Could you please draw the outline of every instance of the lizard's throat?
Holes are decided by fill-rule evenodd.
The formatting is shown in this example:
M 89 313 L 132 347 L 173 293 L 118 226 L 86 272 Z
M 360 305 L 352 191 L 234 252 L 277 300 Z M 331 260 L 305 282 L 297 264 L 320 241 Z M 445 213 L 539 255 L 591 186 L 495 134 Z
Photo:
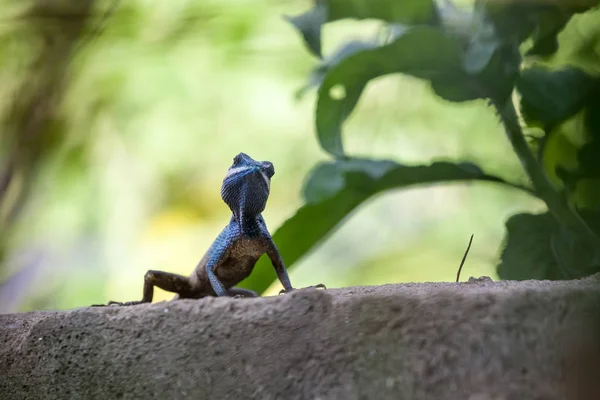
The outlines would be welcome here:
M 238 224 L 239 230 L 242 232 L 248 233 L 254 231 L 259 228 L 258 215 L 248 214 L 239 211 L 233 212 L 234 221 Z

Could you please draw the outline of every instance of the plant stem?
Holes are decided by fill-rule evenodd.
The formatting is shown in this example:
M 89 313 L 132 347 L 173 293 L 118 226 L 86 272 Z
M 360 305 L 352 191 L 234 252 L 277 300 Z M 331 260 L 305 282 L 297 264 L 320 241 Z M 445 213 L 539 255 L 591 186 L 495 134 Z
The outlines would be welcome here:
M 525 139 L 513 102 L 510 99 L 503 103 L 495 101 L 493 103 L 498 112 L 508 138 L 524 169 L 530 179 L 537 196 L 545 202 L 550 212 L 557 220 L 561 224 L 575 232 L 580 234 L 582 238 L 590 245 L 600 249 L 600 239 L 591 229 L 580 216 L 571 206 L 564 195 L 555 188 L 545 173 L 541 165 L 535 157 Z

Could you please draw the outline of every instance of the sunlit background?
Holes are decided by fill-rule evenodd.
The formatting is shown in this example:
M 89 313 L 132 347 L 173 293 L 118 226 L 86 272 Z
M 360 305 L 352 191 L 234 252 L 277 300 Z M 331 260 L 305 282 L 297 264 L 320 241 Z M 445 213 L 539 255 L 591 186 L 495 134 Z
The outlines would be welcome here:
M 263 215 L 272 233 L 303 204 L 301 189 L 307 175 L 317 162 L 329 158 L 319 147 L 314 132 L 314 91 L 297 101 L 295 95 L 316 62 L 306 50 L 299 36 L 281 17 L 305 10 L 308 2 L 297 0 L 191 0 L 165 1 L 133 0 L 120 2 L 104 23 L 102 17 L 113 1 L 97 1 L 86 34 L 99 25 L 103 28 L 69 57 L 64 84 L 52 106 L 51 139 L 44 143 L 29 174 L 19 173 L 9 185 L 1 214 L 3 226 L 0 232 L 0 312 L 74 308 L 115 300 L 140 300 L 145 270 L 155 269 L 188 275 L 229 219 L 229 210 L 220 197 L 220 184 L 234 156 L 242 151 L 256 159 L 272 161 L 275 167 L 270 199 Z M 475 239 L 461 277 L 488 275 L 494 278 L 506 218 L 515 212 L 543 210 L 543 204 L 525 194 L 488 183 L 445 185 L 390 192 L 369 200 L 333 234 L 289 270 L 293 286 L 301 287 L 321 282 L 333 287 L 415 281 L 453 281 L 471 233 Z M 371 83 L 345 128 L 347 154 L 390 159 L 409 164 L 441 159 L 466 160 L 480 163 L 491 173 L 523 182 L 522 170 L 491 109 L 479 101 L 454 105 L 436 98 L 425 83 L 396 74 Z M 20 18 L 18 2 L 0 0 L 0 109 L 4 116 L 0 146 L 0 168 L 6 168 L 15 147 L 15 121 L 10 104 L 23 93 L 30 76 L 26 67 L 43 50 L 33 20 Z M 377 25 L 363 22 L 341 22 L 326 26 L 325 54 L 343 37 L 376 35 Z M 157 290 L 155 301 L 170 299 L 172 294 Z M 280 289 L 277 282 L 267 292 L 274 295 Z M 15 219 L 11 215 L 16 203 L 21 207 Z

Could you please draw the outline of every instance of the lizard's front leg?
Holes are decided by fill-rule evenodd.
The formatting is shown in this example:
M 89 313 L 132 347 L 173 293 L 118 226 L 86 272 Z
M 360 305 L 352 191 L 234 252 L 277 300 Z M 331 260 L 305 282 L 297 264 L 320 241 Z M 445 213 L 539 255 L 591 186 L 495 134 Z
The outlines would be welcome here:
M 143 297 L 141 301 L 119 302 L 113 301 L 109 301 L 107 305 L 113 305 L 128 306 L 146 303 L 151 303 L 153 298 L 154 286 L 158 287 L 169 292 L 177 293 L 182 297 L 189 297 L 194 291 L 191 285 L 188 277 L 166 272 L 153 270 L 148 270 L 144 277 L 144 284 Z
M 267 254 L 271 261 L 275 269 L 277 275 L 283 287 L 279 294 L 288 293 L 295 290 L 292 286 L 286 269 L 280 254 L 275 244 L 272 239 L 269 239 L 269 246 L 267 250 Z M 326 286 L 323 284 L 312 285 L 306 288 L 321 288 L 326 289 Z
M 227 242 L 223 243 L 218 243 L 221 245 L 214 247 L 216 248 L 211 248 L 212 253 L 209 258 L 205 268 L 211 286 L 218 297 L 228 296 L 227 291 L 224 286 L 217 277 L 214 271 L 217 266 L 223 257 L 225 253 L 228 243 Z

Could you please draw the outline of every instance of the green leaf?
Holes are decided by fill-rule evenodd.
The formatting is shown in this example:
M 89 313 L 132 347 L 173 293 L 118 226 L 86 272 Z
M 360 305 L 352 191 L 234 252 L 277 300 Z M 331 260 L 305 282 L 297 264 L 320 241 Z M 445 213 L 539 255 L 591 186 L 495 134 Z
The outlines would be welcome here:
M 570 165 L 559 165 L 555 166 L 556 174 L 562 181 L 574 204 L 578 207 L 600 209 L 600 93 L 600 89 L 590 95 L 582 113 L 577 114 L 576 118 L 583 122 L 578 124 L 569 122 L 571 129 L 581 130 L 578 135 L 585 141 L 582 145 L 579 141 L 576 156 L 576 162 Z M 553 131 L 552 138 L 558 133 Z M 557 150 L 564 152 L 564 147 Z M 545 158 L 548 151 L 544 151 Z
M 316 131 L 322 149 L 339 158 L 344 156 L 341 133 L 342 125 L 354 109 L 369 80 L 391 73 L 403 73 L 429 80 L 435 93 L 446 100 L 459 102 L 482 98 L 492 98 L 501 102 L 511 95 L 518 74 L 521 58 L 517 46 L 512 42 L 503 42 L 496 36 L 494 27 L 489 21 L 484 9 L 480 8 L 474 15 L 474 30 L 469 37 L 469 43 L 464 43 L 466 37 L 428 26 L 412 27 L 403 26 L 390 43 L 369 49 L 361 49 L 351 43 L 344 47 L 343 57 L 336 57 L 337 64 L 327 63 L 328 69 L 322 68 L 318 70 L 319 75 L 312 74 L 310 81 L 312 85 L 322 82 L 318 97 L 316 116 Z
M 430 23 L 435 17 L 435 5 L 434 1 L 426 0 L 405 0 L 401 1 L 379 0 L 317 0 L 327 4 L 328 10 L 328 22 L 349 18 L 360 19 L 378 19 L 390 22 L 394 22 L 408 24 Z
M 508 100 L 513 91 L 515 82 L 518 76 L 521 62 L 521 55 L 517 43 L 513 40 L 508 40 L 498 35 L 496 27 L 491 20 L 486 5 L 479 4 L 474 8 L 473 19 L 473 30 L 470 36 L 464 59 L 465 70 L 470 74 L 477 77 L 477 81 L 486 97 L 502 103 Z
M 484 12 L 493 24 L 499 37 L 504 38 L 510 38 L 520 43 L 524 41 L 531 35 L 535 28 L 535 23 L 536 15 L 543 9 L 539 5 L 530 3 L 504 2 L 492 2 L 480 0 L 476 0 L 475 8 Z
M 446 100 L 459 102 L 489 97 L 502 99 L 511 94 L 517 74 L 520 58 L 518 51 L 514 46 L 500 43 L 493 35 L 493 29 L 483 23 L 481 34 L 474 37 L 464 54 L 464 46 L 458 38 L 433 27 L 420 27 L 404 29 L 402 34 L 390 43 L 376 48 L 353 52 L 338 62 L 326 75 L 319 90 L 316 114 L 316 130 L 319 141 L 324 150 L 337 157 L 343 157 L 344 153 L 341 133 L 342 125 L 355 107 L 364 89 L 369 81 L 383 75 L 394 73 L 402 73 L 429 80 L 435 93 Z
M 527 280 L 532 279 L 543 280 L 574 279 L 593 274 L 600 270 L 600 255 L 596 249 L 586 248 L 576 235 L 560 226 L 556 220 L 549 212 L 542 214 L 530 214 L 524 213 L 511 216 L 506 223 L 505 246 L 502 251 L 500 264 L 496 267 L 499 277 L 506 280 Z
M 433 0 L 404 0 L 400 1 L 380 0 L 316 0 L 313 8 L 298 16 L 286 18 L 301 34 L 308 48 L 317 56 L 321 58 L 321 27 L 325 23 L 348 18 L 357 19 L 378 19 L 392 23 L 421 24 L 432 22 L 436 17 L 436 10 Z
M 565 227 L 560 227 L 553 235 L 551 241 L 552 250 L 561 271 L 567 279 L 578 279 L 595 273 L 600 271 L 600 249 L 594 246 L 586 245 L 585 241 L 581 240 L 579 236 Z
M 411 186 L 462 181 L 485 181 L 503 183 L 501 179 L 484 173 L 477 165 L 469 163 L 436 162 L 426 166 L 408 166 L 389 161 L 378 161 L 358 159 L 322 163 L 315 168 L 307 182 L 304 191 L 306 203 L 274 233 L 273 238 L 281 253 L 282 257 L 288 268 L 292 267 L 296 261 L 306 255 L 328 236 L 358 207 L 373 196 L 390 189 L 399 189 Z M 252 274 L 241 285 L 263 293 L 275 279 L 275 274 L 268 258 L 262 257 L 257 264 Z
M 521 95 L 521 111 L 526 122 L 531 125 L 540 123 L 547 131 L 581 111 L 588 101 L 590 97 L 600 86 L 600 79 L 592 76 L 577 68 L 568 67 L 558 70 L 550 70 L 546 68 L 535 66 L 523 71 L 517 82 L 517 89 Z
M 482 72 L 489 64 L 491 62 L 492 58 L 501 46 L 500 39 L 496 38 L 493 32 L 488 30 L 474 35 L 470 42 L 465 55 L 465 70 L 470 73 L 475 74 Z
M 327 22 L 327 6 L 322 2 L 317 2 L 313 8 L 304 13 L 294 17 L 284 16 L 301 34 L 308 49 L 314 54 L 319 57 L 322 57 L 321 48 L 321 26 Z
M 573 14 L 558 8 L 550 8 L 538 16 L 537 26 L 534 29 L 532 34 L 533 44 L 526 54 L 529 56 L 541 56 L 546 57 L 555 53 L 558 49 L 558 41 L 557 36 L 563 29 L 572 16 Z
M 521 55 L 517 46 L 510 43 L 500 43 L 491 45 L 495 48 L 489 61 L 477 76 L 477 83 L 483 87 L 484 95 L 480 97 L 493 99 L 498 102 L 503 103 L 509 100 L 512 94 L 520 72 Z
M 439 24 L 448 33 L 466 40 L 471 37 L 475 13 L 472 7 L 458 7 L 451 1 L 441 1 L 436 4 Z
M 346 58 L 360 51 L 375 48 L 379 46 L 376 42 L 357 41 L 351 41 L 341 46 L 331 55 L 319 63 L 311 72 L 306 84 L 296 92 L 296 98 L 301 98 L 306 92 L 315 87 L 320 86 L 325 76 L 330 69 Z
M 341 134 L 341 127 L 356 105 L 367 83 L 372 79 L 391 73 L 403 73 L 431 81 L 432 88 L 439 96 L 452 101 L 463 101 L 475 99 L 483 95 L 473 80 L 463 69 L 463 49 L 458 39 L 446 35 L 440 30 L 429 27 L 418 27 L 409 29 L 391 43 L 374 49 L 356 52 L 342 60 L 328 72 L 319 90 L 316 114 L 316 132 L 321 145 L 324 150 L 337 157 L 344 156 Z
M 549 279 L 556 279 L 562 276 L 551 246 L 552 234 L 559 229 L 559 225 L 549 213 L 541 214 L 528 214 L 524 213 L 511 216 L 506 223 L 505 245 L 501 254 L 501 261 L 497 268 L 498 276 L 502 279 L 508 280 Z
M 567 7 L 563 5 L 553 5 L 547 2 L 543 3 L 531 2 L 494 2 L 477 0 L 475 8 L 483 8 L 496 28 L 499 37 L 515 41 L 519 44 L 531 37 L 533 41 L 533 46 L 529 51 L 529 55 L 549 55 L 556 50 L 556 37 L 562 30 L 573 14 L 585 12 L 599 2 L 595 0 L 591 0 L 587 4 L 583 3 L 573 4 Z
M 553 55 L 558 49 L 558 41 L 557 37 L 575 14 L 586 12 L 599 3 L 598 0 L 574 4 L 567 6 L 547 3 L 525 2 L 493 2 L 477 0 L 474 8 L 484 10 L 495 27 L 498 37 L 505 41 L 511 41 L 518 45 L 523 43 L 531 37 L 532 45 L 526 53 L 527 56 L 538 56 L 547 57 Z
M 578 151 L 578 160 L 580 165 L 580 169 L 579 173 L 586 178 L 600 178 L 600 79 L 596 79 L 596 91 L 590 95 L 584 114 L 584 125 L 589 141 Z
M 581 216 L 589 227 L 600 237 L 600 209 L 582 209 L 578 210 Z

